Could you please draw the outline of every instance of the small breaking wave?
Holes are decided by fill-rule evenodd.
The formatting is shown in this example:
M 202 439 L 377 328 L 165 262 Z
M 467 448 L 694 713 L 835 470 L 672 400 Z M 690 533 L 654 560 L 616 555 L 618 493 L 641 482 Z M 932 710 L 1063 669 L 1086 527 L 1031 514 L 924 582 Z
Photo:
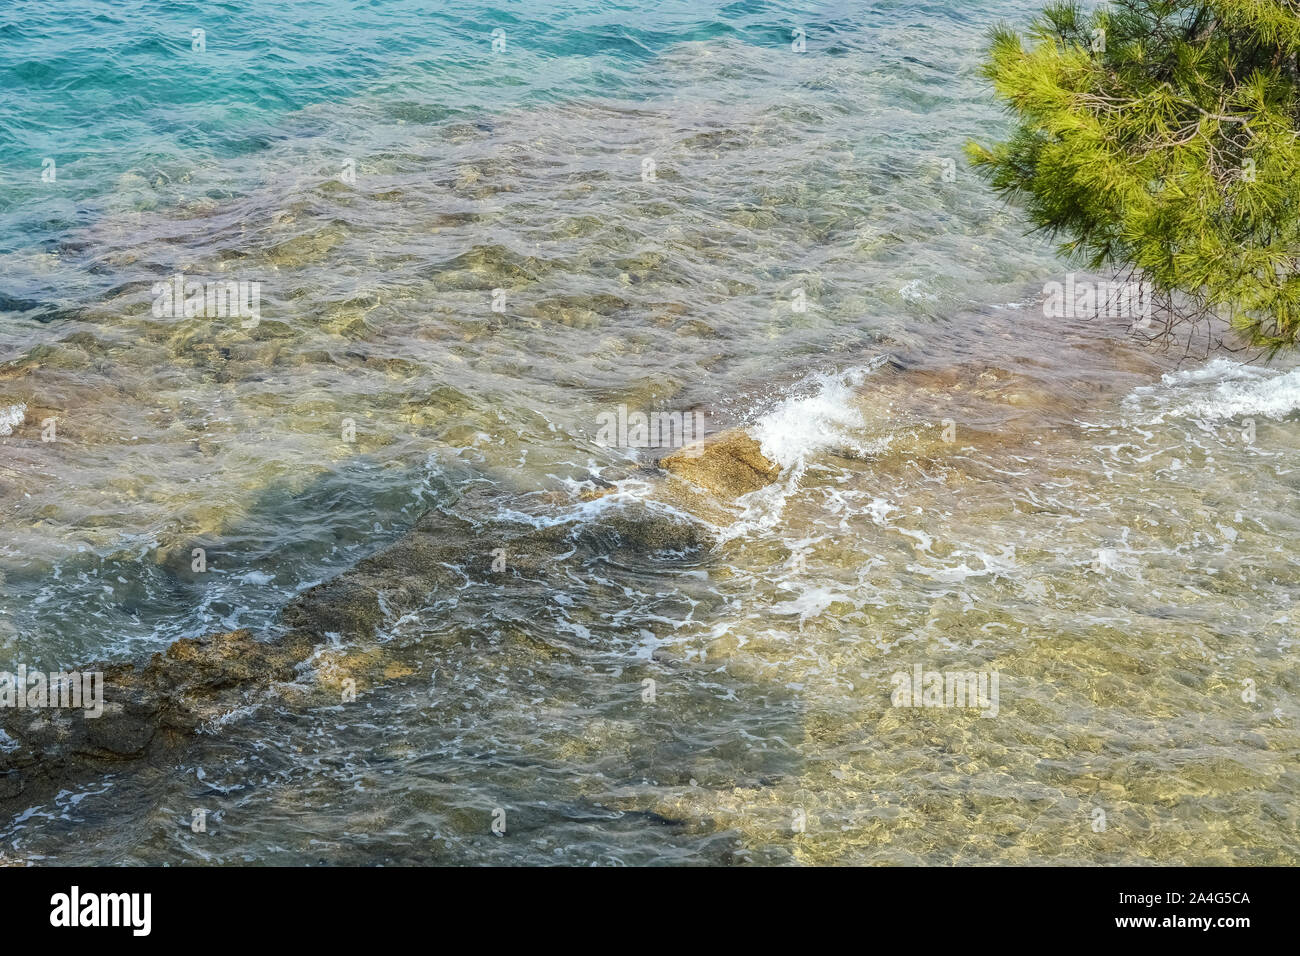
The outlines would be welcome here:
M 882 355 L 863 366 L 857 366 L 835 373 L 820 372 L 811 374 L 798 383 L 789 395 L 757 420 L 749 432 L 759 442 L 763 455 L 780 466 L 782 474 L 776 482 L 741 499 L 742 511 L 737 520 L 722 533 L 722 541 L 773 528 L 779 524 L 787 500 L 798 490 L 800 480 L 809 463 L 818 455 L 830 451 L 862 458 L 882 453 L 892 440 L 889 435 L 871 436 L 859 391 L 875 371 L 888 361 L 888 355 Z
M 867 365 L 853 368 L 834 374 L 816 373 L 806 378 L 795 387 L 794 393 L 757 421 L 751 432 L 767 457 L 785 469 L 801 470 L 811 456 L 831 448 L 847 448 L 863 455 L 878 453 L 884 445 L 877 441 L 863 443 L 860 438 L 867 425 L 858 403 L 857 391 L 872 373 L 887 361 L 888 356 L 880 356 Z
M 1199 368 L 1163 374 L 1160 385 L 1139 387 L 1129 398 L 1129 404 L 1157 407 L 1157 422 L 1167 416 L 1191 418 L 1207 422 L 1221 421 L 1247 416 L 1259 416 L 1280 420 L 1300 409 L 1300 369 L 1285 371 L 1242 364 L 1223 358 L 1217 358 Z

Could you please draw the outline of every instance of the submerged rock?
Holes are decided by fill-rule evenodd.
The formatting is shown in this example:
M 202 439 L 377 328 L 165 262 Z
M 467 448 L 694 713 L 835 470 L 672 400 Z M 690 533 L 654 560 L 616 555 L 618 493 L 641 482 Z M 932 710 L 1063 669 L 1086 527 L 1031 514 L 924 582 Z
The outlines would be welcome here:
M 183 749 L 204 723 L 216 719 L 247 702 L 247 691 L 294 678 L 295 668 L 311 653 L 311 642 L 293 633 L 275 644 L 256 641 L 247 629 L 174 642 L 165 653 L 154 654 L 147 664 L 100 664 L 79 668 L 84 694 L 80 707 L 0 708 L 0 738 L 7 742 L 0 754 L 0 806 L 20 798 L 25 802 L 42 799 L 55 789 L 93 773 L 113 772 L 129 762 L 167 762 Z
M 243 630 L 178 641 L 143 664 L 98 664 L 78 669 L 80 674 L 101 674 L 102 713 L 92 717 L 89 707 L 0 708 L 0 811 L 14 811 L 44 801 L 63 788 L 108 772 L 177 765 L 205 726 L 213 726 L 239 710 L 266 700 L 273 684 L 294 681 L 315 662 L 320 688 L 336 692 L 347 678 L 363 687 L 411 676 L 412 670 L 372 644 L 385 624 L 454 597 L 464 600 L 447 602 L 439 613 L 478 621 L 479 610 L 466 591 L 472 586 L 488 590 L 498 610 L 516 602 L 521 615 L 536 607 L 538 594 L 554 593 L 574 567 L 600 557 L 621 556 L 621 560 L 672 564 L 695 561 L 711 542 L 703 526 L 636 505 L 588 522 L 578 520 L 539 528 L 519 521 L 479 520 L 438 510 L 426 512 L 409 532 L 339 576 L 298 594 L 279 615 L 283 630 L 265 642 Z M 335 641 L 340 645 L 313 658 L 322 646 Z M 474 501 L 460 503 L 473 516 Z
M 458 568 L 476 558 L 479 564 L 491 563 L 490 546 L 474 546 L 477 536 L 474 526 L 464 519 L 439 512 L 428 512 L 418 520 L 415 528 L 384 549 L 335 578 L 302 592 L 282 611 L 281 620 L 291 628 L 309 634 L 318 643 L 333 635 L 370 638 L 387 617 L 418 607 L 433 595 L 449 594 L 466 581 L 466 574 Z
M 740 429 L 730 429 L 704 441 L 693 444 L 659 460 L 659 465 L 668 471 L 706 489 L 719 497 L 735 498 L 767 486 L 779 477 L 781 468 L 763 455 L 760 443 Z

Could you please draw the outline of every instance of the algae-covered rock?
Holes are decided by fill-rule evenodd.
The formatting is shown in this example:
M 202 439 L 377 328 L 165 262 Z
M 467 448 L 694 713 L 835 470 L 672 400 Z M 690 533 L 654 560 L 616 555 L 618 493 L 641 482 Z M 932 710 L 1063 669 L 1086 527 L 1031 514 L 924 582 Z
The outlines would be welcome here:
M 333 634 L 351 638 L 370 638 L 386 617 L 417 608 L 432 597 L 445 596 L 464 583 L 465 575 L 458 566 L 476 556 L 491 561 L 487 546 L 474 547 L 478 540 L 473 526 L 466 520 L 436 511 L 425 513 L 412 531 L 343 574 L 298 595 L 281 613 L 283 623 L 320 641 Z
M 204 723 L 218 718 L 246 702 L 245 691 L 293 678 L 296 666 L 310 654 L 312 644 L 301 635 L 289 635 L 277 643 L 258 642 L 246 629 L 176 642 L 144 664 L 95 664 L 80 669 L 82 696 L 77 707 L 24 709 L 0 708 L 0 738 L 10 742 L 0 753 L 0 805 L 12 800 L 38 800 L 55 788 L 93 774 L 114 771 L 130 763 L 161 763 L 171 760 L 185 748 Z
M 582 548 L 593 553 L 611 553 L 620 551 L 644 557 L 665 553 L 681 554 L 701 551 L 710 545 L 710 537 L 701 525 L 668 517 L 639 512 L 606 515 L 599 523 L 582 527 L 573 539 Z
M 348 678 L 360 690 L 413 676 L 412 666 L 373 643 L 384 623 L 464 592 L 469 583 L 491 586 L 497 607 L 535 608 L 539 594 L 553 593 L 572 568 L 598 557 L 615 555 L 659 562 L 694 562 L 709 544 L 708 533 L 697 524 L 637 506 L 603 515 L 592 523 L 577 521 L 538 528 L 527 522 L 494 520 L 491 507 L 480 517 L 471 499 L 461 504 L 472 518 L 435 509 L 424 514 L 409 532 L 336 578 L 302 592 L 281 612 L 282 631 L 264 641 L 243 630 L 178 641 L 143 664 L 90 665 L 78 672 L 102 675 L 102 713 L 93 717 L 83 708 L 0 709 L 0 811 L 38 804 L 57 790 L 106 772 L 173 766 L 182 761 L 203 729 L 265 699 L 275 684 L 298 681 L 314 667 L 319 690 L 333 697 Z M 312 694 L 301 702 L 316 703 L 325 698 Z M 469 602 L 463 614 L 476 614 Z
M 719 497 L 735 498 L 769 485 L 779 477 L 780 467 L 765 457 L 758 442 L 740 429 L 730 429 L 702 442 L 696 443 L 661 459 L 658 464 L 668 471 L 706 489 Z

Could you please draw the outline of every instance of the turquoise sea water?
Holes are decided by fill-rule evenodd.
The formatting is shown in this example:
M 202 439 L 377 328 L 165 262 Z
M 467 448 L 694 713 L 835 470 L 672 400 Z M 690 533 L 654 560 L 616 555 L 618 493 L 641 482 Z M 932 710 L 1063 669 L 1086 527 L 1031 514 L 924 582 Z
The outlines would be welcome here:
M 960 157 L 967 139 L 993 140 L 1008 127 L 977 70 L 989 27 L 1025 22 L 1037 4 L 1010 0 L 951 3 L 330 3 L 9 3 L 0 12 L 0 420 L 0 661 L 48 667 L 141 658 L 179 638 L 245 626 L 269 634 L 287 600 L 392 542 L 427 508 L 457 510 L 485 529 L 466 551 L 486 550 L 500 529 L 572 527 L 576 546 L 565 584 L 506 593 L 486 579 L 389 623 L 378 640 L 323 648 L 301 679 L 214 727 L 192 760 L 165 779 L 113 776 L 0 824 L 0 847 L 34 862 L 1295 862 L 1295 676 L 1297 373 L 1145 349 L 1121 323 L 1046 321 L 1037 305 L 1045 285 L 1073 269 L 982 186 Z M 639 467 L 654 455 L 597 442 L 597 417 L 619 407 L 703 411 L 713 428 L 746 427 L 782 470 L 776 486 L 738 502 L 717 502 Z M 1000 668 L 1004 698 L 997 720 L 891 709 L 890 675 L 915 665 Z M 152 286 L 174 275 L 261 282 L 261 323 L 152 312 Z M 688 559 L 609 546 L 620 516 L 649 514 L 698 524 L 711 544 Z M 338 704 L 340 674 L 362 680 L 360 711 Z M 194 805 L 212 810 L 210 840 L 187 829 Z M 508 810 L 511 840 L 491 832 L 494 809 Z M 616 493 L 595 498 L 592 474 L 606 474 Z M 644 679 L 661 687 L 654 708 L 640 697 Z M 1241 681 L 1262 689 L 1247 707 Z
M 327 309 L 391 290 L 417 296 L 418 308 L 464 309 L 464 296 L 427 297 L 437 272 L 467 256 L 529 254 L 541 243 L 575 245 L 617 201 L 609 259 L 654 263 L 656 232 L 702 226 L 682 244 L 736 242 L 745 276 L 685 257 L 661 276 L 674 291 L 730 300 L 736 382 L 749 386 L 771 362 L 748 338 L 796 355 L 785 374 L 797 379 L 831 339 L 866 338 L 939 300 L 917 283 L 954 281 L 950 300 L 974 304 L 1020 297 L 1025 269 L 1015 220 L 1001 216 L 1007 247 L 988 271 L 975 249 L 964 252 L 966 275 L 952 276 L 946 259 L 999 208 L 985 196 L 934 188 L 945 157 L 958 162 L 965 139 L 1000 126 L 973 71 L 988 24 L 1030 8 L 1014 4 L 661 4 L 650 9 L 606 4 L 429 4 L 382 3 L 10 5 L 2 14 L 0 140 L 5 188 L 0 196 L 1 358 L 58 367 L 68 336 L 90 328 L 109 353 L 67 359 L 65 400 L 103 405 L 113 391 L 175 389 L 174 403 L 221 405 L 242 388 L 191 391 L 212 369 L 162 375 L 142 344 L 163 331 L 137 325 L 153 282 L 185 269 L 261 280 L 278 320 L 300 312 L 304 295 Z M 62 655 L 96 653 L 103 644 L 154 647 L 206 627 L 264 622 L 291 592 L 340 568 L 429 504 L 424 456 L 405 453 L 375 476 L 372 461 L 341 463 L 337 484 L 319 490 L 307 532 L 286 516 L 298 491 L 253 477 L 260 516 L 225 541 L 229 579 L 202 594 L 134 567 L 165 526 L 213 522 L 152 509 L 127 522 L 100 475 L 83 479 L 101 498 L 72 524 L 110 523 L 93 541 L 52 528 L 37 542 L 11 542 L 10 587 L 20 589 L 19 632 L 49 634 L 37 646 Z M 851 273 L 816 291 L 821 306 L 774 339 L 745 310 L 772 310 L 772 286 L 809 271 L 827 285 L 826 254 L 843 242 L 879 249 L 877 274 Z M 106 472 L 166 473 L 175 454 L 127 426 L 129 410 L 103 408 L 135 448 L 105 453 Z M 688 161 L 662 173 L 685 217 L 675 224 L 637 186 L 643 157 L 666 151 Z M 413 194 L 361 210 L 332 204 L 346 163 L 361 171 L 356 195 Z M 592 269 L 571 260 L 553 292 L 609 295 Z M 426 213 L 469 228 L 434 240 L 418 218 Z M 692 399 L 716 405 L 733 396 L 725 375 Z M 343 266 L 311 254 L 312 242 L 331 248 L 349 231 Z M 479 170 L 508 161 L 518 182 L 490 185 Z M 28 386 L 2 394 L 10 406 L 47 404 Z M 92 552 L 108 563 L 87 571 L 84 556 L 63 572 L 56 555 Z M 190 363 L 197 353 L 172 335 L 164 350 Z M 185 472 L 154 495 L 167 497 L 198 479 Z M 309 540 L 320 520 L 333 524 L 328 545 Z M 129 596 L 90 585 L 86 575 L 126 586 Z M 808 55 L 792 53 L 796 29 L 804 32 Z M 667 354 L 683 348 L 666 335 L 654 346 Z M 310 221 L 280 226 L 306 204 Z M 496 29 L 506 30 L 504 52 L 492 50 Z M 46 158 L 54 161 L 54 182 L 42 181 Z M 204 30 L 204 52 L 193 50 L 195 28 Z M 555 191 L 585 188 L 581 203 Z M 259 245 L 273 252 L 239 265 Z M 573 408 L 589 421 L 601 405 Z M 246 492 L 231 519 L 247 511 Z
M 682 43 L 716 43 L 778 49 L 790 44 L 793 29 L 811 30 L 811 52 L 826 67 L 871 59 L 879 70 L 907 71 L 924 85 L 951 82 L 954 50 L 931 46 L 934 56 L 924 59 L 925 37 L 962 35 L 978 44 L 982 25 L 1033 9 L 1028 3 L 697 3 L 526 3 L 313 2 L 192 4 L 127 2 L 11 3 L 0 13 L 0 76 L 6 95 L 0 106 L 0 146 L 6 191 L 0 198 L 6 252 L 59 241 L 71 230 L 112 212 L 124 171 L 176 179 L 179 172 L 204 171 L 206 191 L 195 184 L 190 194 L 239 195 L 254 185 L 245 166 L 221 169 L 223 163 L 267 154 L 293 140 L 315 140 L 322 156 L 363 153 L 375 146 L 370 127 L 349 121 L 350 108 L 369 101 L 395 122 L 432 124 L 456 119 L 483 123 L 502 111 L 598 98 L 624 103 L 670 98 L 677 92 L 653 69 L 656 58 Z M 62 184 L 54 197 L 39 176 L 45 158 L 55 158 Z M 35 281 L 7 286 L 8 295 L 60 293 Z M 493 30 L 505 30 L 506 56 L 492 50 Z M 195 29 L 204 31 L 204 51 L 193 50 Z

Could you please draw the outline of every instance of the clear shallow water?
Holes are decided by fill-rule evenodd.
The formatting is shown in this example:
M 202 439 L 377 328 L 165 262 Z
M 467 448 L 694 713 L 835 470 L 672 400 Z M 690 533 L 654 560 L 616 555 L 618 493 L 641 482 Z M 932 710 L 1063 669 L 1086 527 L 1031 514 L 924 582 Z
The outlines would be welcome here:
M 385 546 L 430 506 L 471 514 L 483 532 L 464 546 L 485 551 L 503 528 L 550 524 L 575 537 L 560 578 L 505 593 L 497 580 L 474 580 L 368 643 L 324 648 L 302 679 L 216 729 L 176 775 L 121 775 L 37 808 L 2 831 L 9 857 L 76 862 L 1296 862 L 1295 591 L 1297 395 L 1294 373 L 1145 351 L 1118 324 L 1045 321 L 1035 297 L 1068 269 L 957 163 L 956 182 L 944 182 L 942 159 L 1005 128 L 974 70 L 988 25 L 1026 17 L 1033 4 L 666 5 L 649 14 L 605 4 L 452 6 L 297 4 L 215 17 L 179 3 L 91 9 L 92 30 L 42 7 L 3 14 L 3 149 L 0 345 L 0 493 L 0 651 L 35 666 L 142 657 L 181 637 L 241 626 L 267 631 L 291 595 Z M 648 455 L 599 445 L 596 416 L 620 406 L 704 411 L 714 427 L 745 424 L 784 470 L 776 485 L 726 507 L 671 481 L 634 474 L 597 501 L 582 494 L 592 470 L 633 468 Z M 998 669 L 1000 714 L 891 708 L 890 675 L 920 663 L 931 669 Z M 261 323 L 152 315 L 150 285 L 173 274 L 261 281 Z M 610 522 L 642 514 L 672 515 L 702 528 L 709 546 L 684 556 L 620 548 Z M 359 702 L 339 705 L 340 674 L 361 678 Z M 210 809 L 210 834 L 189 832 L 192 806 Z M 61 442 L 41 443 L 39 422 L 54 416 Z M 207 28 L 207 53 L 189 51 L 191 27 Z M 212 570 L 190 571 L 191 548 L 205 547 Z M 40 182 L 43 157 L 57 157 L 58 180 Z M 807 53 L 789 50 L 793 26 L 806 29 Z M 491 833 L 493 809 L 506 809 L 507 836 Z

